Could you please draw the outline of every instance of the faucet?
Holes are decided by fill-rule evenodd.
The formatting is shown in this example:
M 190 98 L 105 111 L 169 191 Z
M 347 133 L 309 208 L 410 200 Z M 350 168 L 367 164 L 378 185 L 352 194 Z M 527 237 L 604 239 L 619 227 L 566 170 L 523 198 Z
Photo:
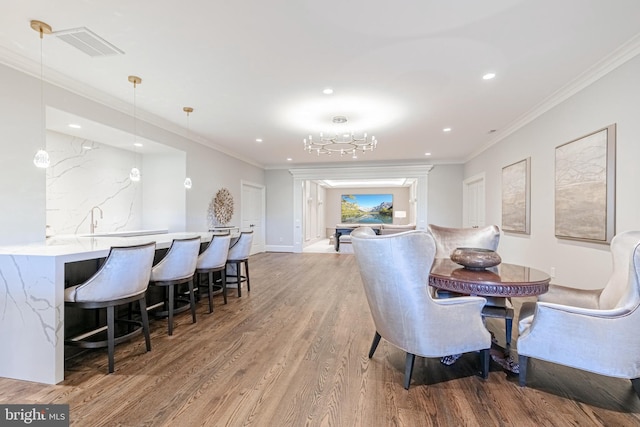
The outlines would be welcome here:
M 95 233 L 95 229 L 97 226 L 97 220 L 94 221 L 94 210 L 97 208 L 100 214 L 100 219 L 104 218 L 103 217 L 103 212 L 101 208 L 97 206 L 95 206 L 91 208 L 90 215 L 90 234 L 94 234 Z

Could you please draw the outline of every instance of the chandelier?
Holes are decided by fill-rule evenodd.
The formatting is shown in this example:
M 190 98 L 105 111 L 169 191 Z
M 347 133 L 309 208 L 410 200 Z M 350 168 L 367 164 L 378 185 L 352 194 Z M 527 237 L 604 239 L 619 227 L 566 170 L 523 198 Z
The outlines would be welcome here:
M 308 139 L 304 139 L 304 149 L 310 153 L 315 153 L 319 156 L 321 154 L 327 154 L 340 153 L 340 155 L 351 154 L 355 159 L 357 151 L 373 151 L 377 145 L 377 139 L 373 136 L 367 139 L 367 134 L 357 135 L 352 131 L 344 130 L 347 119 L 345 116 L 334 116 L 333 121 L 335 129 L 329 134 L 320 133 L 319 138 L 313 139 L 312 135 L 309 135 Z

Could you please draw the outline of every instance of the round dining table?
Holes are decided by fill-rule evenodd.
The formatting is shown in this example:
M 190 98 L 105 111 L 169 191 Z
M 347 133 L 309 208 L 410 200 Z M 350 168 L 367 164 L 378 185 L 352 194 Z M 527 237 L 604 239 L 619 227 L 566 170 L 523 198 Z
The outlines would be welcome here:
M 436 295 L 448 297 L 456 294 L 480 296 L 484 297 L 488 300 L 481 314 L 486 317 L 504 318 L 506 327 L 506 352 L 510 347 L 512 330 L 513 310 L 507 302 L 510 297 L 525 297 L 536 296 L 547 292 L 550 280 L 550 276 L 542 271 L 521 265 L 502 263 L 496 266 L 483 269 L 468 269 L 446 258 L 434 260 L 429 279 L 429 285 L 437 289 Z

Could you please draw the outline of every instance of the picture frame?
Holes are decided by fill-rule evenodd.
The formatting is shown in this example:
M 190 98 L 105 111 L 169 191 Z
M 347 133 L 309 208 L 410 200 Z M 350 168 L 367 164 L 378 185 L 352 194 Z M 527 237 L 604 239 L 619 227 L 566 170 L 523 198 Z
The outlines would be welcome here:
M 343 194 L 341 197 L 341 222 L 351 224 L 393 224 L 393 194 Z
M 530 203 L 531 197 L 530 186 L 531 178 L 530 180 L 531 157 L 522 160 L 502 168 L 502 231 L 530 235 Z
M 555 234 L 557 238 L 609 244 L 615 233 L 615 175 L 616 153 L 616 124 L 608 126 L 556 147 L 555 152 Z

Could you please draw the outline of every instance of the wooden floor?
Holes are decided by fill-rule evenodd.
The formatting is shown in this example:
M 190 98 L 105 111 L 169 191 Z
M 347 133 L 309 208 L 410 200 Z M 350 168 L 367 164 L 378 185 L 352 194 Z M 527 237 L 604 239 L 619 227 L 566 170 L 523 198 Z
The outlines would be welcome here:
M 53 386 L 0 378 L 0 403 L 69 403 L 71 425 L 95 426 L 473 426 L 640 426 L 640 402 L 629 381 L 604 377 L 532 360 L 528 388 L 519 388 L 516 376 L 508 375 L 495 362 L 486 382 L 476 375 L 479 370 L 477 353 L 464 355 L 454 366 L 442 366 L 437 359 L 417 359 L 410 390 L 402 388 L 405 354 L 382 340 L 372 360 L 367 355 L 374 330 L 353 255 L 266 253 L 250 258 L 252 291 L 238 298 L 232 293 L 226 306 L 216 297 L 214 314 L 209 315 L 205 298 L 198 303 L 198 322 L 192 325 L 189 312 L 178 315 L 173 337 L 166 336 L 166 320 L 152 322 L 152 351 L 146 354 L 142 337 L 116 347 L 116 372 L 108 376 L 106 351 L 95 351 L 67 362 L 65 382 Z M 489 327 L 502 338 L 502 322 L 489 319 Z

